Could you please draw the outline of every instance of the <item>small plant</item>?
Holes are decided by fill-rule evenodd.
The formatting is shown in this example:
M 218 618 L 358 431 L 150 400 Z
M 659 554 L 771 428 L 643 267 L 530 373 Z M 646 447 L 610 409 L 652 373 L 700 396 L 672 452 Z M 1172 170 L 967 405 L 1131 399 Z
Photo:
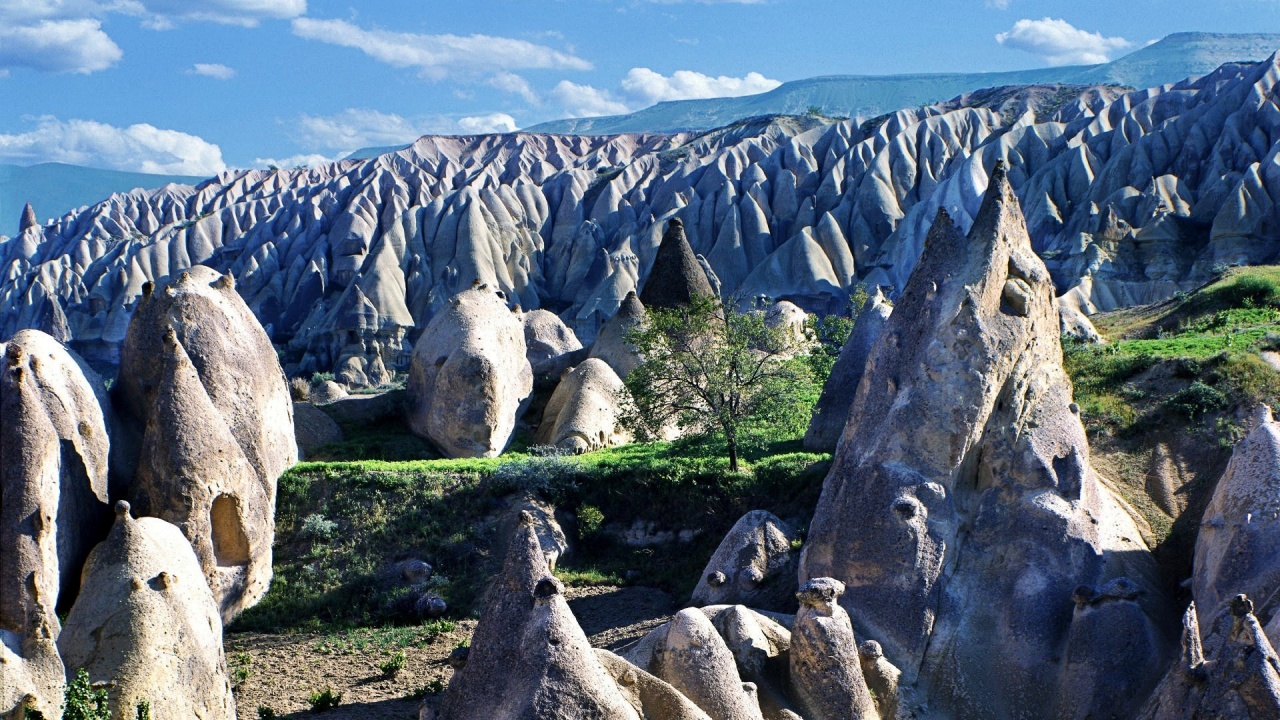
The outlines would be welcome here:
M 1227 406 L 1227 398 L 1222 392 L 1202 382 L 1197 380 L 1165 401 L 1166 406 L 1172 410 L 1184 413 L 1193 421 L 1204 414 Z
M 592 505 L 584 504 L 579 507 L 577 515 L 578 519 L 578 534 L 580 539 L 586 539 L 598 533 L 603 525 L 604 520 L 604 516 L 600 509 Z
M 469 648 L 470 638 L 464 638 L 454 644 L 453 649 L 456 650 L 467 648 Z
M 378 666 L 384 677 L 390 679 L 398 675 L 401 670 L 403 670 L 407 663 L 407 658 L 403 649 L 395 652 L 392 656 Z
M 45 720 L 43 713 L 38 710 L 28 707 L 24 707 L 23 712 L 23 720 Z
M 290 380 L 290 390 L 293 402 L 305 402 L 310 399 L 311 385 L 305 378 L 299 377 L 295 377 Z
M 313 691 L 310 695 L 308 701 L 312 712 L 316 713 L 327 711 L 340 705 L 342 698 L 342 692 L 335 692 L 331 687 L 327 687 L 322 691 Z
M 303 538 L 319 542 L 324 542 L 330 540 L 336 532 L 338 525 L 335 521 L 328 520 L 322 514 L 313 513 L 304 517 L 299 535 Z
M 92 686 L 87 672 L 82 667 L 65 689 L 63 720 L 111 720 L 107 690 L 100 688 L 96 688 Z
M 260 720 L 276 720 L 277 716 L 276 712 L 272 707 L 265 705 L 259 705 L 257 708 L 257 715 Z
M 136 706 L 136 720 L 151 720 L 151 705 L 149 700 L 140 700 Z
M 232 656 L 228 663 L 231 670 L 231 680 L 233 690 L 237 690 L 251 677 L 252 673 L 251 667 L 252 663 L 252 656 L 244 652 L 240 652 Z
M 408 697 L 410 700 L 419 701 L 430 695 L 437 695 L 445 691 L 446 686 L 442 679 L 438 678 L 433 679 L 424 686 L 413 691 Z
M 334 381 L 335 377 L 332 372 L 326 372 L 324 373 L 314 373 L 311 378 L 311 384 L 315 385 L 323 382 Z

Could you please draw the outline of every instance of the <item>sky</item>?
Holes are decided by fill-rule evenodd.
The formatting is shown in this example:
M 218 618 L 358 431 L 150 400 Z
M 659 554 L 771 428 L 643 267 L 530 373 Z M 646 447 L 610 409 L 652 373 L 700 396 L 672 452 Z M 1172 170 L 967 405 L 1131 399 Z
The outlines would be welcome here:
M 0 0 L 0 163 L 27 165 L 51 161 L 138 172 L 210 175 L 227 169 L 312 164 L 336 159 L 363 147 L 407 144 L 423 134 L 467 134 L 508 131 L 551 119 L 630 112 L 662 101 L 766 92 L 782 82 L 823 75 L 1007 70 L 1107 61 L 1176 31 L 1280 32 L 1280 0 L 559 0 L 375 0 L 358 4 L 327 0 Z

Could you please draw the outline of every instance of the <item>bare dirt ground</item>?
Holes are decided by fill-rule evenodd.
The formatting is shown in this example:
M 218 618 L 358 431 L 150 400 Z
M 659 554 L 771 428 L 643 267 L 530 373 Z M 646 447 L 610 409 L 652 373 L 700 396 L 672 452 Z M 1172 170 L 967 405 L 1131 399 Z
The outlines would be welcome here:
M 301 633 L 282 635 L 243 633 L 227 635 L 226 653 L 235 688 L 239 720 L 259 720 L 258 707 L 269 707 L 281 718 L 295 719 L 321 717 L 327 720 L 406 720 L 418 718 L 419 701 L 410 697 L 438 681 L 437 687 L 446 686 L 453 672 L 446 660 L 455 646 L 470 639 L 477 622 L 460 620 L 452 631 L 430 636 L 410 628 L 364 629 L 328 634 Z M 573 612 L 594 646 L 615 649 L 639 638 L 669 618 L 676 609 L 672 597 L 663 591 L 642 587 L 585 587 L 566 590 Z M 340 705 L 317 716 L 310 711 L 309 696 L 330 688 L 343 696 Z M 399 651 L 405 652 L 405 666 L 392 678 L 385 677 L 379 666 Z

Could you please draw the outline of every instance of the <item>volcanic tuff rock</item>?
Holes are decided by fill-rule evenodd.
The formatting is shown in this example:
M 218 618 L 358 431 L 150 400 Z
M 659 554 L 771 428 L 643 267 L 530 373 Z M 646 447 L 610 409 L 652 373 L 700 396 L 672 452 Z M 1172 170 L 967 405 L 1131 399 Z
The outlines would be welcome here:
M 650 668 L 656 676 L 669 683 L 701 708 L 714 720 L 763 720 L 754 684 L 742 682 L 733 655 L 716 629 L 700 609 L 691 608 L 680 611 L 665 627 L 661 640 L 655 648 Z
M 1140 703 L 1162 669 L 1157 646 L 1102 685 L 1067 687 L 1061 679 L 1089 676 L 1080 670 L 1104 663 L 1114 649 L 1106 637 L 1077 642 L 1071 603 L 1115 596 L 1106 626 L 1122 637 L 1161 637 L 1149 618 L 1163 616 L 1154 563 L 1127 508 L 1094 476 L 1083 428 L 1071 409 L 1071 385 L 1063 370 L 1056 304 L 1048 272 L 1033 252 L 1013 186 L 999 166 L 968 237 L 942 212 L 931 230 L 922 259 L 873 350 L 810 529 L 801 560 L 800 580 L 830 576 L 847 584 L 845 606 L 859 637 L 876 641 L 933 713 L 946 717 L 1022 717 L 1030 707 L 1047 716 L 1074 697 L 1087 698 L 1086 707 L 1124 714 Z
M 123 350 L 118 397 L 127 420 L 138 433 L 137 470 L 129 495 L 140 514 L 162 518 L 180 526 L 193 546 L 226 622 L 264 596 L 270 582 L 276 480 L 297 458 L 290 394 L 269 340 L 231 285 L 230 279 L 204 267 L 195 267 L 144 298 L 132 320 Z
M 412 397 L 409 415 L 409 427 L 449 457 L 493 457 L 504 451 L 509 441 L 524 403 L 531 395 L 533 382 L 531 367 L 526 357 L 525 330 L 493 288 L 482 284 L 452 297 L 446 310 L 434 317 L 414 346 L 408 389 Z
M 644 285 L 668 219 L 682 219 L 691 250 L 707 259 L 725 296 L 763 294 L 794 302 L 809 312 L 841 309 L 853 284 L 905 286 L 936 210 L 945 208 L 962 230 L 969 227 L 996 161 L 1005 160 L 1013 187 L 1025 202 L 1034 249 L 1046 258 L 1057 289 L 1086 310 L 1156 300 L 1206 280 L 1216 265 L 1269 260 L 1280 248 L 1274 222 L 1280 113 L 1276 111 L 1277 62 L 1230 64 L 1198 80 L 1139 91 L 1057 86 L 995 88 L 861 122 L 779 117 L 744 121 L 700 135 L 629 135 L 593 138 L 523 134 L 477 137 L 429 137 L 395 153 L 308 170 L 223 174 L 196 188 L 173 186 L 148 194 L 118 195 L 0 243 L 0 336 L 65 317 L 73 346 L 94 364 L 112 365 L 143 284 L 202 263 L 235 276 L 237 289 L 285 353 L 290 374 L 334 370 L 347 358 L 380 359 L 387 370 L 407 369 L 412 335 L 477 277 L 526 309 L 550 308 L 587 344 L 630 291 Z
M 538 309 L 524 314 L 522 318 L 524 329 L 527 358 L 535 375 L 543 374 L 556 360 L 569 353 L 583 349 L 582 345 L 572 330 L 565 325 L 558 316 L 546 310 Z
M 107 539 L 94 549 L 84 567 L 82 591 L 57 642 L 68 667 L 86 669 L 92 682 L 107 682 L 112 717 L 132 718 L 140 701 L 150 702 L 152 717 L 209 720 L 234 720 L 236 713 L 222 645 L 222 624 L 218 607 L 191 548 L 178 528 L 158 518 L 131 518 L 127 502 L 117 505 L 117 520 Z
M 607 363 L 599 359 L 588 359 L 564 375 L 546 406 L 542 421 L 535 438 L 539 444 L 556 446 L 580 454 L 630 442 L 630 435 L 620 424 L 619 398 L 626 390 L 621 379 Z
M 837 603 L 844 590 L 844 584 L 831 578 L 819 578 L 806 583 L 797 594 L 802 604 L 792 629 L 790 651 L 791 677 L 806 717 L 815 720 L 855 720 L 878 719 L 879 715 L 862 673 L 858 646 L 847 612 Z
M 804 449 L 813 452 L 834 452 L 845 427 L 858 385 L 862 378 L 868 357 L 893 311 L 880 289 L 876 286 L 856 315 L 854 327 L 839 355 L 817 403 L 804 439 Z
M 696 296 L 709 296 L 714 294 L 709 278 L 692 250 L 686 237 L 683 223 L 678 219 L 673 219 L 668 222 L 667 229 L 658 248 L 654 261 L 639 297 L 644 306 L 651 309 L 669 309 L 688 305 Z
M 645 319 L 645 309 L 633 290 L 625 297 L 616 314 L 604 323 L 590 350 L 589 357 L 605 360 L 623 380 L 642 361 L 633 345 L 627 342 L 626 337 L 628 333 L 642 324 Z
M 502 571 L 489 590 L 465 665 L 454 674 L 434 720 L 469 720 L 482 717 L 497 720 L 543 720 L 588 718 L 640 720 L 640 715 L 615 684 L 612 676 L 595 654 L 565 601 L 561 582 L 551 575 L 529 518 L 523 519 L 511 544 Z
M 771 513 L 757 509 L 741 517 L 726 535 L 708 563 L 692 595 L 694 605 L 744 604 L 751 607 L 772 610 L 782 610 L 789 606 L 794 609 L 795 575 L 797 556 L 791 545 L 797 537 L 794 529 Z

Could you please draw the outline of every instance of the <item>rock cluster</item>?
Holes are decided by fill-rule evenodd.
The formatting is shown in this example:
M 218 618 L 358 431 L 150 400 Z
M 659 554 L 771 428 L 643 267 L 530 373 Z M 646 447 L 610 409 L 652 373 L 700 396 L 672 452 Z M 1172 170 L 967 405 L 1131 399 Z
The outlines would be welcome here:
M 589 358 L 565 374 L 546 405 L 541 424 L 535 439 L 540 444 L 553 446 L 579 454 L 630 442 L 630 436 L 620 425 L 619 396 L 626 392 L 623 382 L 609 365 L 601 359 Z
M 152 292 L 149 286 L 125 336 L 121 374 L 110 399 L 100 378 L 53 337 L 29 329 L 0 344 L 0 663 L 0 717 L 22 718 L 28 710 L 59 718 L 66 677 L 81 669 L 107 688 L 113 716 L 133 718 L 139 702 L 148 702 L 156 716 L 232 720 L 236 713 L 222 649 L 222 623 L 258 600 L 270 582 L 276 478 L 296 460 L 292 405 L 275 350 L 227 277 L 198 266 Z M 148 517 L 133 518 L 126 496 Z
M 798 535 L 788 524 L 767 511 L 756 510 L 741 517 L 722 541 L 706 567 L 692 595 L 694 605 L 743 605 L 770 610 L 782 610 L 794 607 L 795 583 L 798 553 L 792 546 Z
M 804 449 L 813 452 L 834 452 L 849 418 L 849 412 L 873 347 L 892 313 L 892 308 L 880 288 L 875 287 L 855 316 L 853 328 L 834 365 L 817 404 L 804 438 Z

